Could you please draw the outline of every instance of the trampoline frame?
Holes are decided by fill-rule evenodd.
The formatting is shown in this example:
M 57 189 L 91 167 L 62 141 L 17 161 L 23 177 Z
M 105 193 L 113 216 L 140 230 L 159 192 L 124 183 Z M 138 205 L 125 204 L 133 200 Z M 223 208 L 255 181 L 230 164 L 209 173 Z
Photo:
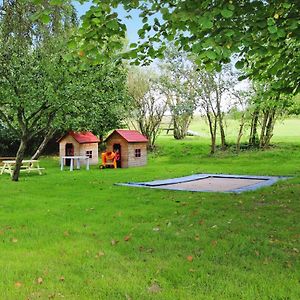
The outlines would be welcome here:
M 217 174 L 195 174 L 193 175 L 187 176 L 169 179 L 162 180 L 158 180 L 146 182 L 139 182 L 117 183 L 116 185 L 137 187 L 141 187 L 157 189 L 161 189 L 181 191 L 201 192 L 234 193 L 240 193 L 248 191 L 253 191 L 263 187 L 271 186 L 280 180 L 286 180 L 292 177 L 278 176 L 265 176 L 243 175 Z M 243 179 L 264 180 L 263 182 L 257 183 L 250 185 L 226 191 L 219 191 L 192 189 L 187 189 L 175 187 L 163 187 L 167 185 L 194 181 L 202 179 L 211 178 L 222 178 Z

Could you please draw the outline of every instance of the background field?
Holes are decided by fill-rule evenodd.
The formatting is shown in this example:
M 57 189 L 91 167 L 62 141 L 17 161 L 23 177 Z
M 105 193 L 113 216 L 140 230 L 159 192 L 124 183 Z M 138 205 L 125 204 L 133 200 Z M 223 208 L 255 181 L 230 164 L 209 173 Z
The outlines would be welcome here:
M 237 156 L 234 152 L 218 153 L 214 156 L 209 155 L 209 137 L 189 137 L 183 141 L 174 141 L 171 136 L 162 135 L 159 139 L 157 152 L 150 155 L 148 165 L 142 168 L 103 170 L 94 167 L 89 171 L 60 172 L 57 157 L 43 158 L 41 163 L 46 169 L 44 176 L 22 174 L 19 183 L 12 183 L 7 175 L 0 176 L 0 299 L 193 299 L 300 299 L 300 205 L 300 120 L 290 119 L 276 126 L 273 147 L 267 151 L 246 151 Z M 219 173 L 294 176 L 290 180 L 253 192 L 236 194 L 178 192 L 114 186 L 115 182 L 142 181 L 188 175 L 196 173 Z M 190 129 L 205 133 L 203 122 L 196 118 Z

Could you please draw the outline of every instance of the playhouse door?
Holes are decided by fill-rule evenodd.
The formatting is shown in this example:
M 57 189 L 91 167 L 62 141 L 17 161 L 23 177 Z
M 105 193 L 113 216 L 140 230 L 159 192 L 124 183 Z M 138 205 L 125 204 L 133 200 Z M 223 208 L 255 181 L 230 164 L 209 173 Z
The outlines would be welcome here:
M 113 146 L 113 150 L 116 154 L 117 166 L 117 168 L 121 168 L 121 145 L 119 144 L 114 144 Z
M 74 145 L 71 143 L 67 143 L 65 147 L 65 155 L 68 156 L 74 156 Z M 65 165 L 68 166 L 70 166 L 70 159 L 66 159 L 65 161 Z

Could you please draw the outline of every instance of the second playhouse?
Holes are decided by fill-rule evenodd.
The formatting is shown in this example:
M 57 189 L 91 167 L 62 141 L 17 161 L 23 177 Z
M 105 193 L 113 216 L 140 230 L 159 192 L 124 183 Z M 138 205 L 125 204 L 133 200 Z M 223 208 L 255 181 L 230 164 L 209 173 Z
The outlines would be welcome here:
M 105 139 L 107 151 L 112 152 L 117 152 L 120 158 L 118 162 L 118 167 L 125 168 L 132 167 L 143 166 L 147 164 L 147 147 L 148 139 L 136 130 L 131 130 L 119 129 L 114 131 Z

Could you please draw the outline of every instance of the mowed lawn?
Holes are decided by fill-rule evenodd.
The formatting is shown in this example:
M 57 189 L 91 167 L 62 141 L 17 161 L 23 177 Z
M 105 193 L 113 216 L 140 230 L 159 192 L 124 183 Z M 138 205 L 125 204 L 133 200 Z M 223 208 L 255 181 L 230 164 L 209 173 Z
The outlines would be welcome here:
M 189 137 L 183 141 L 174 141 L 171 136 L 161 136 L 157 153 L 149 155 L 149 162 L 146 167 L 114 170 L 100 170 L 95 166 L 89 171 L 60 171 L 57 157 L 43 158 L 40 164 L 46 168 L 43 176 L 22 174 L 18 183 L 11 182 L 7 174 L 0 177 L 0 300 L 39 299 L 192 299 L 300 299 L 300 121 L 294 120 L 295 126 L 281 125 L 275 130 L 274 147 L 267 151 L 243 152 L 238 156 L 232 152 L 209 155 L 209 139 L 204 137 Z M 288 175 L 294 178 L 254 192 L 235 194 L 185 192 L 114 186 L 118 182 L 142 181 L 188 175 L 195 173 L 218 173 L 264 175 Z M 193 128 L 201 128 L 196 123 Z

